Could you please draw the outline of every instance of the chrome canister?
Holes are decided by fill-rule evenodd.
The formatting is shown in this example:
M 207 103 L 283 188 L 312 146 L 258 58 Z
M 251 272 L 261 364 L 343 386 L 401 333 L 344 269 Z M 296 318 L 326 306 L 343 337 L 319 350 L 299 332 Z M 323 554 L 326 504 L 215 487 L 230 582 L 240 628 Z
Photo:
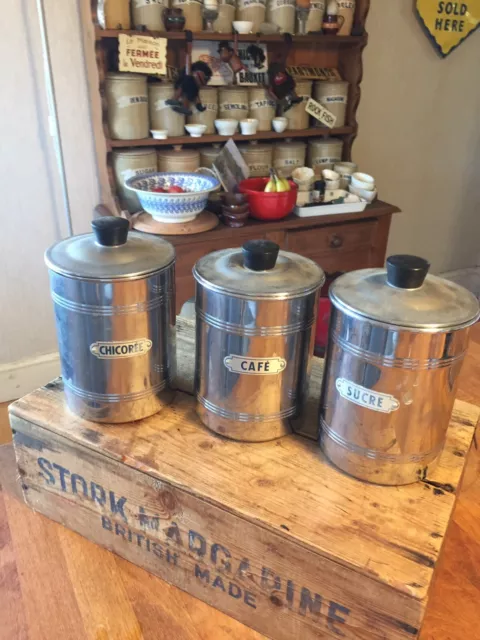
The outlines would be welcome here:
M 306 396 L 314 338 L 318 291 L 324 280 L 323 271 L 311 260 L 292 253 L 281 251 L 275 243 L 265 240 L 247 241 L 243 247 L 215 252 L 199 260 L 193 269 L 196 282 L 196 350 L 195 387 L 198 415 L 208 428 L 229 438 L 246 441 L 265 441 L 279 437 L 290 431 L 289 420 L 299 414 Z
M 71 237 L 52 246 L 46 253 L 45 260 L 50 272 L 51 293 L 54 303 L 62 373 L 68 406 L 73 412 L 91 421 L 116 423 L 137 420 L 154 414 L 172 399 L 173 393 L 168 386 L 175 373 L 174 252 L 172 245 L 161 238 L 128 231 L 128 221 L 115 217 L 106 217 L 91 222 L 94 233 Z
M 397 485 L 411 483 L 423 478 L 435 465 L 443 448 L 455 397 L 457 381 L 468 343 L 469 327 L 478 319 L 479 306 L 475 297 L 465 289 L 444 279 L 427 274 L 430 264 L 421 258 L 400 255 L 387 258 L 387 269 L 368 269 L 349 273 L 338 278 L 330 288 L 332 311 L 320 410 L 320 443 L 327 457 L 339 468 L 358 478 L 379 484 Z

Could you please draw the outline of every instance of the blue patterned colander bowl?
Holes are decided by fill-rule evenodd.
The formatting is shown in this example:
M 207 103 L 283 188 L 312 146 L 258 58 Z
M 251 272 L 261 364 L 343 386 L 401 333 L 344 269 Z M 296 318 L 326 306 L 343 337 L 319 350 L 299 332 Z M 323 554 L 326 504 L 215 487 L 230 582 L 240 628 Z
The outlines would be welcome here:
M 194 220 L 199 213 L 205 209 L 209 193 L 219 187 L 219 181 L 214 177 L 197 173 L 155 172 L 156 173 L 140 174 L 125 180 L 125 186 L 135 192 L 143 209 L 155 219 L 161 222 L 173 223 L 188 222 Z M 185 189 L 185 193 L 164 193 L 152 191 L 152 189 L 160 187 L 167 188 L 174 185 Z

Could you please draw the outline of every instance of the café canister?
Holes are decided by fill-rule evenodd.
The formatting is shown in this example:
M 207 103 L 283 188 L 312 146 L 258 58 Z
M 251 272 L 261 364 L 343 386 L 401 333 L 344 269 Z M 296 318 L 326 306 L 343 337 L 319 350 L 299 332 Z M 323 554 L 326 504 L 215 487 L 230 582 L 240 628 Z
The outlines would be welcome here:
M 304 404 L 313 349 L 318 292 L 324 280 L 324 273 L 317 264 L 307 258 L 289 252 L 279 251 L 279 246 L 269 240 L 250 240 L 240 248 L 218 251 L 201 258 L 196 264 L 193 271 L 196 282 L 196 345 L 195 388 L 198 415 L 208 428 L 231 439 L 246 441 L 268 441 L 290 432 L 289 420 L 298 416 Z
M 137 420 L 155 414 L 173 398 L 170 383 L 175 373 L 175 326 L 174 275 L 175 252 L 171 244 L 157 236 L 128 231 L 128 221 L 118 217 L 106 217 L 92 221 L 93 233 L 70 237 L 54 245 L 46 251 L 45 260 L 50 272 L 50 287 L 54 304 L 62 375 L 67 403 L 75 414 L 95 422 L 119 423 Z
M 388 258 L 386 269 L 366 269 L 345 274 L 334 281 L 329 291 L 332 308 L 320 411 L 320 443 L 327 457 L 338 467 L 353 476 L 376 484 L 395 485 L 408 484 L 424 478 L 434 467 L 443 449 L 456 391 L 458 378 L 467 346 L 470 326 L 479 318 L 479 305 L 474 295 L 459 285 L 428 273 L 429 262 L 414 256 L 396 255 Z

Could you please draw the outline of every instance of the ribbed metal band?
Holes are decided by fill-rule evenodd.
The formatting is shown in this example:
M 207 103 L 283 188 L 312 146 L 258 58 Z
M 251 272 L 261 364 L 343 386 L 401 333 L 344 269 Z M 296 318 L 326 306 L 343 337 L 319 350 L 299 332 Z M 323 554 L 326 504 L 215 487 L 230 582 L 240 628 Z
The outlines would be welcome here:
M 208 314 L 197 308 L 197 316 L 207 324 L 215 328 L 229 332 L 238 335 L 250 337 L 251 336 L 281 336 L 294 334 L 309 329 L 313 324 L 314 319 L 313 317 L 306 323 L 302 321 L 294 324 L 268 327 L 256 327 L 250 328 L 240 325 L 223 321 Z
M 442 442 L 435 448 L 427 452 L 423 452 L 419 454 L 410 454 L 406 455 L 398 454 L 391 454 L 376 450 L 365 448 L 346 440 L 328 426 L 322 417 L 320 420 L 321 439 L 326 438 L 330 439 L 336 445 L 343 448 L 347 451 L 370 460 L 377 460 L 383 462 L 389 462 L 398 464 L 413 463 L 421 463 L 436 457 L 441 452 L 444 443 Z
M 434 358 L 422 360 L 406 358 L 393 358 L 372 353 L 364 350 L 348 342 L 337 334 L 333 333 L 331 337 L 332 341 L 339 346 L 342 350 L 363 360 L 368 363 L 379 366 L 390 368 L 395 368 L 411 370 L 424 370 L 444 368 L 449 367 L 463 359 L 465 355 L 465 350 L 456 355 L 444 358 Z
M 64 298 L 53 292 L 52 293 L 52 298 L 55 304 L 68 310 L 83 314 L 90 315 L 110 316 L 131 314 L 145 312 L 152 310 L 166 304 L 171 297 L 171 293 L 148 300 L 144 302 L 135 303 L 130 305 L 120 305 L 116 306 L 104 305 L 91 305 L 72 301 Z
M 297 410 L 295 406 L 280 412 L 263 416 L 259 415 L 243 413 L 238 413 L 227 410 L 209 401 L 201 395 L 197 394 L 197 400 L 203 407 L 212 413 L 220 417 L 234 421 L 249 423 L 248 422 L 260 423 L 274 421 L 286 418 L 295 415 Z
M 84 390 L 68 382 L 64 379 L 64 383 L 70 392 L 76 396 L 84 399 L 100 403 L 116 403 L 121 402 L 136 401 L 150 396 L 155 395 L 167 387 L 170 381 L 166 379 L 155 385 L 147 389 L 138 392 L 134 392 L 126 394 L 102 394 Z

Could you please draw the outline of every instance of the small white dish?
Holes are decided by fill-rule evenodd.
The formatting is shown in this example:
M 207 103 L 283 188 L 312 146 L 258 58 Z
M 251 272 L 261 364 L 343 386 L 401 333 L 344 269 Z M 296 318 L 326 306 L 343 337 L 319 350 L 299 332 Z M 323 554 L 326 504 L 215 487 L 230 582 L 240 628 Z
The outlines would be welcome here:
M 233 27 L 236 32 L 240 34 L 250 34 L 253 26 L 253 22 L 251 21 L 233 21 Z
M 201 137 L 205 132 L 207 128 L 207 126 L 203 124 L 188 124 L 190 125 L 185 125 L 185 128 L 192 138 L 193 137 Z
M 244 119 L 240 121 L 240 127 L 242 135 L 252 135 L 256 134 L 259 122 L 257 119 L 247 118 L 249 119 Z
M 151 134 L 154 139 L 166 139 L 168 136 L 168 132 L 165 128 L 164 130 L 150 130 Z
M 288 123 L 288 121 L 286 117 L 276 117 L 272 119 L 272 126 L 275 132 L 280 133 L 284 132 L 286 130 Z
M 372 191 L 375 189 L 375 179 L 371 176 L 367 174 L 357 172 L 352 175 L 351 182 L 352 186 L 361 189 Z
M 367 201 L 368 203 L 372 203 L 376 199 L 377 195 L 377 190 L 369 190 L 363 189 L 356 187 L 351 184 L 349 187 L 349 192 L 358 196 L 362 199 Z
M 215 119 L 215 126 L 219 134 L 225 136 L 229 135 L 233 135 L 236 131 L 238 126 L 238 121 L 234 119 Z
M 325 181 L 338 181 L 340 178 L 340 174 L 332 170 L 328 169 L 324 169 L 323 171 L 322 169 L 322 176 Z

